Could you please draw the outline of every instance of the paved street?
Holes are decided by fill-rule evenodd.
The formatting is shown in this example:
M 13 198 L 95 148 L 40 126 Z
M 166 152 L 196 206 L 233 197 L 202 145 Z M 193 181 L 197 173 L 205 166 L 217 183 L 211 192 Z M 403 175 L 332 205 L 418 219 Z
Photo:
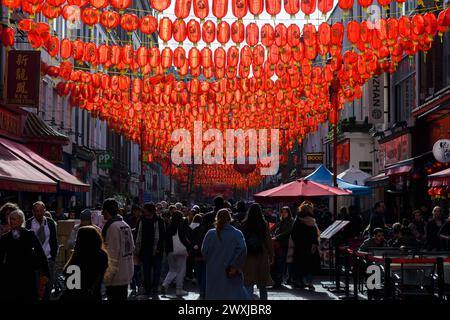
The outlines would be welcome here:
M 269 300 L 337 300 L 339 296 L 343 295 L 343 293 L 335 294 L 322 287 L 321 281 L 329 281 L 328 277 L 320 277 L 315 280 L 315 291 L 310 291 L 312 290 L 294 288 L 289 285 L 285 285 L 280 288 L 268 290 L 268 296 Z M 187 284 L 185 288 L 189 291 L 189 295 L 182 298 L 176 297 L 174 288 L 170 288 L 168 294 L 164 295 L 159 295 L 159 300 L 177 300 L 181 299 L 188 300 L 198 300 L 199 294 L 195 286 L 191 284 Z M 142 300 L 152 299 L 142 295 L 131 299 Z M 258 295 L 258 291 L 255 287 L 255 294 Z

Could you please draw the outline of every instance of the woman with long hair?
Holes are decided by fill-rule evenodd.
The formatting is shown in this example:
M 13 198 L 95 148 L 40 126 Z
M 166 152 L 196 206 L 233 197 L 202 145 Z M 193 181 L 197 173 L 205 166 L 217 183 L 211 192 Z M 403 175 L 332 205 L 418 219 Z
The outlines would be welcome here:
M 274 252 L 271 238 L 269 233 L 269 229 L 266 221 L 264 218 L 260 204 L 255 203 L 250 206 L 246 217 L 242 223 L 242 231 L 244 235 L 247 247 L 247 258 L 243 269 L 245 285 L 250 295 L 253 295 L 254 285 L 258 287 L 261 300 L 267 300 L 267 286 L 273 285 L 273 281 L 270 275 L 270 266 L 273 262 Z
M 307 286 L 309 289 L 314 290 L 312 275 L 320 269 L 319 238 L 320 232 L 315 219 L 314 218 L 314 208 L 312 203 L 308 201 L 304 201 L 300 206 L 294 224 L 292 232 L 292 239 L 294 243 L 294 263 L 299 276 L 300 276 L 300 283 L 296 284 L 302 287 Z
M 250 298 L 244 286 L 244 281 L 242 272 L 242 268 L 245 262 L 247 252 L 244 238 L 242 232 L 230 225 L 231 220 L 231 212 L 227 209 L 220 209 L 217 213 L 215 221 L 215 228 L 211 229 L 207 232 L 203 242 L 201 251 L 206 263 L 206 294 L 205 298 L 209 300 L 246 300 Z
M 74 249 L 70 258 L 64 268 L 64 272 L 68 278 L 74 271 L 72 266 L 76 266 L 80 269 L 81 283 L 80 288 L 71 289 L 67 288 L 60 299 L 89 300 L 98 301 L 102 300 L 101 289 L 101 285 L 105 274 L 108 268 L 108 254 L 104 247 L 103 239 L 98 229 L 93 226 L 90 225 L 79 228 Z
M 286 274 L 287 260 L 288 251 L 289 245 L 289 238 L 290 238 L 294 222 L 291 212 L 290 208 L 287 206 L 283 206 L 280 212 L 281 219 L 275 226 L 273 234 L 273 239 L 275 255 L 273 270 L 273 276 L 275 283 L 274 287 L 280 287 L 282 284 L 284 275 Z

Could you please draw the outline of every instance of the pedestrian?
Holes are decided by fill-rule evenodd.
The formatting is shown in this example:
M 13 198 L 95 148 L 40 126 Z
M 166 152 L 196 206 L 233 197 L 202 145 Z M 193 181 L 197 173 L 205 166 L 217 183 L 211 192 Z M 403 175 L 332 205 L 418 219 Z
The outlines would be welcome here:
M 176 210 L 171 217 L 171 221 L 166 233 L 166 247 L 167 259 L 169 267 L 169 271 L 164 280 L 162 286 L 162 290 L 164 294 L 168 291 L 168 287 L 173 280 L 176 280 L 176 296 L 183 296 L 188 295 L 188 292 L 183 289 L 184 278 L 186 271 L 186 262 L 190 243 L 188 238 L 189 228 L 187 224 L 184 221 L 181 211 Z
M 162 258 L 165 246 L 165 242 L 166 232 L 164 222 L 156 213 L 156 206 L 152 201 L 143 205 L 143 214 L 137 226 L 138 231 L 137 232 L 135 254 L 139 259 L 142 264 L 144 281 L 144 294 L 156 297 L 158 289 L 161 274 Z
M 439 237 L 441 241 L 441 250 L 450 250 L 450 219 L 447 219 L 442 226 L 439 231 Z
M 27 220 L 25 228 L 34 232 L 41 244 L 48 261 L 49 277 L 44 288 L 40 288 L 44 293 L 43 300 L 49 300 L 53 287 L 55 279 L 55 265 L 58 252 L 57 230 L 57 226 L 54 220 L 45 216 L 45 210 L 46 212 L 45 204 L 41 201 L 37 201 L 32 206 L 33 217 Z
M 296 284 L 302 287 L 307 286 L 309 289 L 314 290 L 313 281 L 313 274 L 317 272 L 320 268 L 319 237 L 320 232 L 318 227 L 314 218 L 314 208 L 312 203 L 308 201 L 304 201 L 300 206 L 294 224 L 292 232 L 292 239 L 294 243 L 294 262 L 300 282 Z
M 131 207 L 131 211 L 125 216 L 124 217 L 124 221 L 129 225 L 132 230 L 134 236 L 136 236 L 137 232 L 136 227 L 139 220 L 140 219 L 142 210 L 140 206 L 135 204 L 134 203 Z
M 432 218 L 426 225 L 426 248 L 431 251 L 433 250 L 440 251 L 441 247 L 439 236 L 439 231 L 442 226 L 444 222 L 442 218 L 442 210 L 439 206 L 435 206 L 432 211 Z
M 247 251 L 243 233 L 230 225 L 231 219 L 231 213 L 226 209 L 220 209 L 217 213 L 215 224 L 215 228 L 208 231 L 203 242 L 201 251 L 206 263 L 206 286 L 205 299 L 212 300 L 247 300 L 251 299 L 244 285 L 242 269 L 246 259 Z
M 80 217 L 80 223 L 74 226 L 72 231 L 67 241 L 67 249 L 72 250 L 75 246 L 78 231 L 81 227 L 86 226 L 92 225 L 95 228 L 101 233 L 101 229 L 92 223 L 92 213 L 90 209 L 86 209 L 81 212 Z
M 3 205 L 0 209 L 0 236 L 9 232 L 10 228 L 8 222 L 8 217 L 11 212 L 15 210 L 18 210 L 19 208 L 16 204 L 9 202 Z
M 71 265 L 79 268 L 81 278 L 80 283 L 80 288 L 76 288 L 66 289 L 59 300 L 79 300 L 102 301 L 101 287 L 105 273 L 108 267 L 108 256 L 99 228 L 94 225 L 83 225 L 78 230 L 75 245 L 71 256 L 64 268 L 66 279 L 72 275 Z M 83 217 L 84 210 L 81 214 Z
M 410 228 L 413 235 L 416 239 L 418 242 L 423 243 L 425 240 L 425 223 L 423 219 L 421 210 L 414 210 L 412 213 L 413 217 L 412 221 L 409 225 L 408 227 Z
M 246 206 L 244 201 L 238 201 L 236 205 L 236 212 L 233 218 L 233 220 L 240 222 L 245 219 L 247 212 Z
M 359 251 L 365 251 L 372 248 L 381 248 L 386 247 L 388 246 L 384 236 L 384 229 L 380 228 L 376 228 L 373 232 L 371 238 L 365 240 L 362 244 L 359 249 Z M 399 243 L 401 243 L 402 239 L 400 238 Z M 396 246 L 401 246 L 400 244 L 396 244 Z M 402 231 L 403 229 L 405 227 L 402 227 Z
M 250 206 L 247 216 L 242 223 L 242 232 L 243 232 L 247 248 L 247 257 L 243 269 L 245 285 L 250 295 L 253 296 L 254 288 L 255 284 L 258 287 L 260 300 L 267 300 L 267 286 L 273 285 L 273 281 L 270 275 L 270 266 L 273 262 L 274 252 L 267 222 L 265 219 L 260 205 L 255 203 Z
M 134 269 L 133 259 L 134 243 L 131 229 L 119 214 L 118 202 L 113 197 L 105 200 L 103 204 L 102 213 L 106 222 L 102 230 L 102 235 L 104 240 L 110 263 L 110 270 L 105 276 L 104 281 L 106 289 L 106 293 L 108 300 L 113 301 L 127 300 L 128 292 L 128 286 L 132 280 Z
M 49 273 L 47 257 L 41 245 L 34 232 L 23 228 L 25 217 L 23 213 L 19 208 L 9 213 L 8 217 L 9 231 L 0 237 L 0 301 L 10 300 L 21 301 L 35 301 L 39 300 L 38 276 L 43 282 L 48 281 Z
M 204 226 L 202 223 L 202 215 L 197 213 L 194 217 L 193 222 L 189 225 L 192 231 L 190 237 L 192 249 L 190 253 L 193 259 L 195 276 L 197 280 L 199 288 L 199 299 L 205 299 L 206 283 L 206 266 L 204 258 L 201 253 L 202 242 L 206 233 Z
M 274 287 L 281 287 L 283 280 L 283 278 L 286 273 L 286 267 L 289 242 L 294 222 L 290 208 L 286 206 L 281 209 L 280 215 L 281 219 L 275 226 L 273 234 L 274 254 L 273 278 L 275 282 Z
M 372 235 L 374 230 L 377 228 L 380 228 L 385 229 L 385 205 L 383 201 L 380 201 L 374 204 L 374 211 L 371 216 L 370 219 L 368 229 L 369 234 Z

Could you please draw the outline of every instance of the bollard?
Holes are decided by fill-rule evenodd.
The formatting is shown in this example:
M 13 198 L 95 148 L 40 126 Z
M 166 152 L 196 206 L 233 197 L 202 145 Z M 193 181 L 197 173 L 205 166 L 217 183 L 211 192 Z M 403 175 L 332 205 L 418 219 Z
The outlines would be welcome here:
M 345 292 L 345 296 L 347 297 L 349 296 L 350 274 L 350 265 L 349 258 L 350 260 L 350 255 L 348 250 L 346 250 L 345 253 Z
M 444 289 L 445 285 L 444 276 L 444 259 L 441 257 L 437 257 L 436 260 L 437 267 L 438 283 L 438 296 L 441 301 L 443 298 Z
M 384 292 L 385 300 L 389 300 L 391 296 L 391 273 L 390 275 L 391 269 L 391 258 L 385 258 L 384 265 L 385 263 L 385 277 Z
M 354 296 L 354 300 L 358 300 L 358 277 L 359 271 L 358 262 L 358 258 L 356 254 L 356 250 L 352 250 L 353 266 L 353 278 Z

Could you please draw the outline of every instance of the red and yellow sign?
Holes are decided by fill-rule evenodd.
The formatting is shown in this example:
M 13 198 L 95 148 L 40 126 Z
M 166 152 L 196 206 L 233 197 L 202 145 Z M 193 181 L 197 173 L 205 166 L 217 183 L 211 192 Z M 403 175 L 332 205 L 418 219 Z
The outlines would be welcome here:
M 6 104 L 11 105 L 15 105 L 31 107 L 38 107 L 39 105 L 40 68 L 40 51 L 17 51 L 8 51 L 7 68 L 6 95 Z
M 338 144 L 337 147 L 337 165 L 345 165 L 349 163 L 350 161 L 350 141 L 351 140 L 347 139 L 343 142 Z
M 0 108 L 0 134 L 10 137 L 16 138 L 20 137 L 21 133 L 21 125 L 20 116 L 12 113 L 7 110 Z

